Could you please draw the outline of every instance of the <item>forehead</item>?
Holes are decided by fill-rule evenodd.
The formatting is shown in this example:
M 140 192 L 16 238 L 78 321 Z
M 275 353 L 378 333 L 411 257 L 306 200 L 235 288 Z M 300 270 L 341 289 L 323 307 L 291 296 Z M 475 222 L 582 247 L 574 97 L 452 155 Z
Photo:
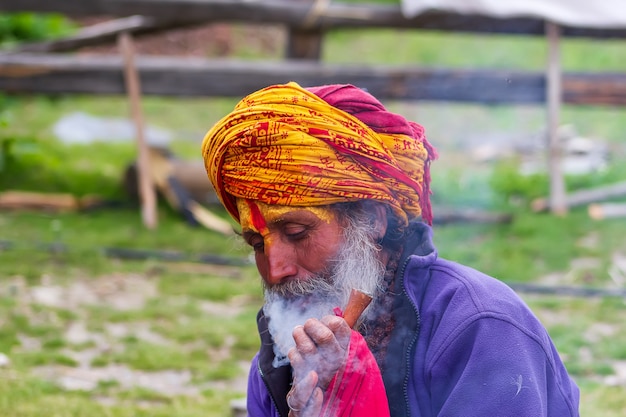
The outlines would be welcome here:
M 238 198 L 237 205 L 241 225 L 243 230 L 251 230 L 260 231 L 272 224 L 284 221 L 295 220 L 312 217 L 330 223 L 336 218 L 335 214 L 328 206 L 318 207 L 299 207 L 267 204 L 262 202 Z

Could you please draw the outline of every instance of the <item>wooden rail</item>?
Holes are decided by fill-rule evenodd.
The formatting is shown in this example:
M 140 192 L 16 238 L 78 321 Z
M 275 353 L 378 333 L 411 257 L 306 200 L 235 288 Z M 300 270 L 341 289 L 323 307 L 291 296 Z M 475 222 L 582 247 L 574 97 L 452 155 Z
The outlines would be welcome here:
M 122 30 L 138 34 L 211 22 L 238 21 L 286 25 L 290 31 L 287 58 L 301 58 L 303 62 L 288 59 L 279 63 L 224 60 L 185 59 L 169 57 L 142 57 L 137 63 L 144 94 L 192 96 L 230 96 L 239 97 L 264 86 L 293 80 L 305 85 L 333 83 L 351 83 L 365 88 L 382 99 L 454 101 L 494 104 L 501 103 L 546 103 L 546 78 L 544 73 L 496 70 L 429 69 L 412 66 L 397 67 L 361 65 L 345 66 L 320 64 L 317 60 L 323 33 L 331 29 L 378 27 L 525 35 L 545 35 L 544 20 L 528 18 L 499 19 L 481 16 L 470 16 L 444 12 L 429 12 L 410 19 L 404 17 L 399 6 L 387 6 L 371 4 L 331 4 L 312 15 L 311 1 L 262 0 L 1 0 L 0 11 L 58 12 L 71 16 L 88 16 L 95 15 L 124 16 L 135 15 L 89 28 L 67 39 L 22 46 L 16 54 L 0 53 L 0 91 L 17 94 L 26 93 L 60 94 L 67 93 L 124 94 L 121 59 L 114 56 L 75 57 L 42 53 L 30 54 L 24 52 L 61 51 L 112 39 Z M 617 73 L 564 74 L 562 101 L 567 104 L 626 105 L 626 75 Z M 585 36 L 601 38 L 626 37 L 626 29 L 594 29 L 561 27 L 561 36 Z
M 295 81 L 306 86 L 330 83 L 351 83 L 366 89 L 376 96 L 385 99 L 477 102 L 489 104 L 506 103 L 545 103 L 545 73 L 498 70 L 473 70 L 431 69 L 411 67 L 329 65 L 305 61 L 255 62 L 228 59 L 216 60 L 190 58 L 138 57 L 136 62 L 144 94 L 174 96 L 221 96 L 240 97 L 267 85 Z M 12 94 L 32 93 L 55 94 L 66 93 L 125 94 L 122 59 L 118 56 L 79 56 L 52 54 L 0 54 L 0 91 Z M 563 102 L 571 104 L 626 105 L 626 73 L 564 73 L 563 78 Z
M 311 3 L 286 0 L 105 0 L 1 0 L 0 5 L 0 12 L 16 12 L 20 11 L 43 12 L 56 12 L 76 17 L 100 15 L 115 16 L 145 15 L 168 20 L 181 26 L 193 23 L 203 23 L 217 21 L 242 21 L 254 23 L 281 24 L 291 27 L 314 31 L 342 28 L 359 28 L 378 27 L 467 32 L 530 35 L 545 35 L 544 20 L 533 18 L 508 18 L 504 19 L 473 15 L 464 15 L 446 12 L 427 12 L 412 18 L 404 17 L 399 6 L 391 6 L 371 4 L 331 4 L 313 16 L 311 12 L 312 8 Z M 568 27 L 564 26 L 562 30 L 562 36 L 609 38 L 626 38 L 625 28 L 601 29 Z

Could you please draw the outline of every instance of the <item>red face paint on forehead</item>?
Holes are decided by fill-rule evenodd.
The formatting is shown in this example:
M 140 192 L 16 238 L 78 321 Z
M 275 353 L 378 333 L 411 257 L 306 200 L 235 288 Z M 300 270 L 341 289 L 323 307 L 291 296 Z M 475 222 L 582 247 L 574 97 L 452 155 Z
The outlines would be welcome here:
M 335 219 L 334 214 L 330 208 L 324 206 L 320 207 L 296 207 L 276 205 L 269 205 L 258 201 L 239 198 L 237 204 L 240 220 L 243 231 L 255 232 L 264 235 L 268 233 L 273 224 L 283 223 L 286 219 L 291 222 L 314 221 L 316 217 L 320 222 L 331 223 Z
M 256 230 L 260 232 L 266 230 L 267 226 L 265 219 L 261 213 L 259 208 L 254 202 L 250 200 L 245 200 L 250 210 L 251 217 L 251 221 L 252 225 L 256 228 Z

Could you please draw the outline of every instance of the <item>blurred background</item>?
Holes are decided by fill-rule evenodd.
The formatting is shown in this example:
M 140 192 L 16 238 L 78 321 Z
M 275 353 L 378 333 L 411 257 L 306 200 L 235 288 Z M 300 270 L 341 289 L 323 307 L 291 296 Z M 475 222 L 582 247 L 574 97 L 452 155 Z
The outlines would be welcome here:
M 164 20 L 163 2 L 129 2 L 129 11 L 85 6 L 33 1 L 32 10 L 20 10 L 19 1 L 8 1 L 0 9 L 0 416 L 222 416 L 240 413 L 238 401 L 245 396 L 247 367 L 258 346 L 255 317 L 262 303 L 261 286 L 247 248 L 229 231 L 236 225 L 219 205 L 205 175 L 199 148 L 204 134 L 254 86 L 295 80 L 306 86 L 317 80 L 353 82 L 378 96 L 389 109 L 423 125 L 440 158 L 432 164 L 435 241 L 441 256 L 470 265 L 508 283 L 525 299 L 547 327 L 569 370 L 581 387 L 581 415 L 623 416 L 626 412 L 626 144 L 626 26 L 588 29 L 587 36 L 569 36 L 574 30 L 566 25 L 558 42 L 558 62 L 565 93 L 557 111 L 550 114 L 545 98 L 551 50 L 541 19 L 475 21 L 474 30 L 454 30 L 459 14 L 402 16 L 400 1 L 336 2 L 325 13 L 319 3 L 270 1 L 251 15 L 244 8 L 227 19 L 209 19 L 211 3 L 196 13 L 181 11 Z M 550 205 L 555 164 L 565 192 L 566 209 L 556 212 Z M 358 25 L 371 7 L 387 23 Z M 148 195 L 140 186 L 142 178 L 150 184 Z M 549 153 L 550 146 L 558 147 L 559 160 Z

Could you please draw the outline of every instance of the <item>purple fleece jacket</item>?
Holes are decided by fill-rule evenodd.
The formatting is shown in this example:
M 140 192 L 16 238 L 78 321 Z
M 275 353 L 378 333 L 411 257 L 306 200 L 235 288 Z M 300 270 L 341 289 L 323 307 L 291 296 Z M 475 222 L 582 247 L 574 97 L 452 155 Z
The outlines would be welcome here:
M 418 223 L 412 225 L 411 247 L 406 248 L 396 279 L 401 281 L 405 291 L 399 295 L 393 309 L 397 319 L 387 354 L 386 367 L 383 377 L 389 401 L 391 416 L 532 417 L 548 416 L 557 417 L 578 416 L 579 389 L 568 374 L 546 330 L 521 299 L 502 282 L 465 266 L 438 258 L 431 238 L 432 232 L 428 226 Z M 283 397 L 288 388 L 288 377 L 272 378 L 270 365 L 264 364 L 263 345 L 267 346 L 266 340 L 252 362 L 247 395 L 249 417 L 287 416 Z M 261 313 L 259 323 L 262 332 L 265 324 Z

